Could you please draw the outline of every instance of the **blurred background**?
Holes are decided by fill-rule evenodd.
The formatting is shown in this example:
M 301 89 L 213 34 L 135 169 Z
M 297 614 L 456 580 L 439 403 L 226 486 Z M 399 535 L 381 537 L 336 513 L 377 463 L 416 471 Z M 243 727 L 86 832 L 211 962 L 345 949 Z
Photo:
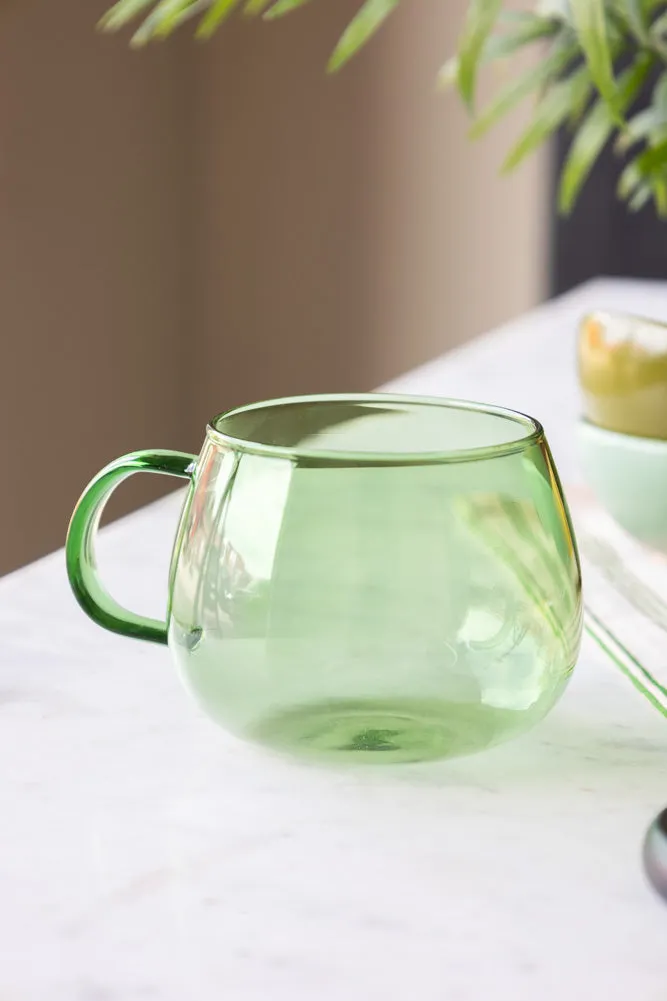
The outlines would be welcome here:
M 403 4 L 369 46 L 334 79 L 325 75 L 327 57 L 358 2 L 315 3 L 273 25 L 237 17 L 208 44 L 195 43 L 186 30 L 169 42 L 135 53 L 125 39 L 94 31 L 106 0 L 12 0 L 0 13 L 0 290 L 2 446 L 11 460 L 0 496 L 0 572 L 6 572 L 62 545 L 69 515 L 85 482 L 111 457 L 141 447 L 173 447 L 198 452 L 207 418 L 229 407 L 260 398 L 303 392 L 367 390 L 530 308 L 550 294 L 610 265 L 588 257 L 568 274 L 568 241 L 581 244 L 577 230 L 554 221 L 551 205 L 556 150 L 545 150 L 510 178 L 498 178 L 498 165 L 524 118 L 504 120 L 483 143 L 468 143 L 466 115 L 453 95 L 435 93 L 434 79 L 444 56 L 455 49 L 467 2 L 448 0 L 425 11 Z M 140 477 L 119 492 L 115 515 L 154 496 L 154 478 Z

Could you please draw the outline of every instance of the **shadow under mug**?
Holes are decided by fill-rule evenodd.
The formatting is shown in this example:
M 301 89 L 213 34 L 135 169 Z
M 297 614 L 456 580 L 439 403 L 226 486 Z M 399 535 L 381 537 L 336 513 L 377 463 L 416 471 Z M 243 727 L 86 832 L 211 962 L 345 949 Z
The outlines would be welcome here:
M 578 656 L 582 622 L 580 569 L 571 525 L 544 432 L 536 420 L 501 408 L 451 400 L 366 394 L 291 398 L 244 406 L 211 421 L 200 456 L 167 451 L 141 451 L 111 462 L 87 487 L 72 517 L 66 548 L 69 579 L 80 605 L 97 624 L 127 636 L 168 643 L 185 684 L 206 712 L 230 732 L 282 751 L 327 759 L 389 762 L 434 759 L 477 751 L 527 730 L 545 715 L 561 694 Z M 182 476 L 190 482 L 173 548 L 165 622 L 145 619 L 117 605 L 97 578 L 94 543 L 101 510 L 116 484 L 139 470 Z

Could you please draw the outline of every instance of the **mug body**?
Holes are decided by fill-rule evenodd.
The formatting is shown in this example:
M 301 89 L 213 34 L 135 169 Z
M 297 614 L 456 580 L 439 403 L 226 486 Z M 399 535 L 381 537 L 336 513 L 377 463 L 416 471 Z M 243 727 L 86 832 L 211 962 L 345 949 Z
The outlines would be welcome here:
M 244 407 L 213 420 L 195 467 L 173 554 L 168 621 L 169 643 L 184 682 L 208 714 L 236 735 L 289 752 L 327 758 L 402 761 L 432 759 L 477 751 L 524 731 L 544 716 L 558 698 L 575 664 L 581 635 L 581 596 L 579 566 L 569 518 L 542 428 L 531 419 L 501 409 L 451 401 L 368 395 L 289 399 Z

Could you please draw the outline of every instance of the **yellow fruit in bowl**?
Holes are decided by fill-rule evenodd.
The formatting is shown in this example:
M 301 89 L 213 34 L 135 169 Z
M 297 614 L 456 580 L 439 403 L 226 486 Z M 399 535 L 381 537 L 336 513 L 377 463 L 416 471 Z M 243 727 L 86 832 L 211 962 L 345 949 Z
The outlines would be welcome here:
M 667 439 L 667 324 L 630 315 L 599 311 L 585 317 L 581 324 L 578 343 L 578 373 L 584 400 L 584 412 L 587 419 L 601 428 L 641 437 Z

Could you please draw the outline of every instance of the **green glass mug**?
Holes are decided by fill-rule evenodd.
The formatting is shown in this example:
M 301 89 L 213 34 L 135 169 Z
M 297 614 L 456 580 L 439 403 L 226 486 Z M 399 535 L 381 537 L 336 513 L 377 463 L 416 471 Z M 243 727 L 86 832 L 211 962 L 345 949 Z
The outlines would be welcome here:
M 561 694 L 577 659 L 582 625 L 580 568 L 570 520 L 542 427 L 531 418 L 501 408 L 448 400 L 366 394 L 292 398 L 245 406 L 212 420 L 200 456 L 164 451 L 137 452 L 109 464 L 87 487 L 72 517 L 66 548 L 69 578 L 77 599 L 92 620 L 116 633 L 169 644 L 183 680 L 206 712 L 230 732 L 279 750 L 322 758 L 390 762 L 434 759 L 477 751 L 522 732 L 542 718 Z M 172 474 L 190 481 L 172 553 L 166 622 L 148 620 L 123 609 L 106 593 L 96 574 L 94 541 L 103 505 L 118 482 L 140 470 Z

